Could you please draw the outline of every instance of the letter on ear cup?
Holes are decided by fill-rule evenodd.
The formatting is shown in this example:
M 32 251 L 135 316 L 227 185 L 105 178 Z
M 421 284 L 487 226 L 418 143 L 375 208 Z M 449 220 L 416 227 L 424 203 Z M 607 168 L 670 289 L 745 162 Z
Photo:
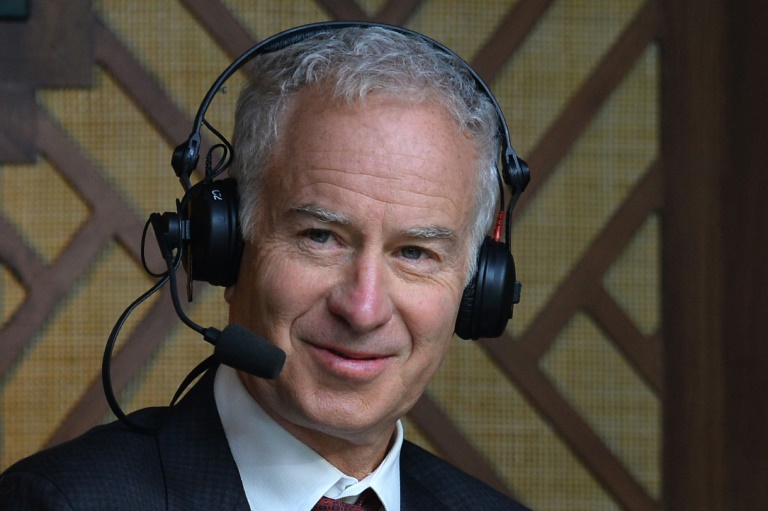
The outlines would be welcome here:
M 208 282 L 214 285 L 229 286 L 236 282 L 243 248 L 243 241 L 240 233 L 237 213 L 239 200 L 234 179 L 229 178 L 208 183 L 196 190 L 189 203 L 189 245 L 184 262 L 185 269 L 195 280 Z
M 504 331 L 509 320 L 512 316 L 513 305 L 519 301 L 521 285 L 516 281 L 514 261 L 511 254 L 504 243 L 498 242 L 486 236 L 479 252 L 476 272 L 464 291 L 456 321 L 455 332 L 460 338 L 475 340 L 482 337 L 499 337 Z

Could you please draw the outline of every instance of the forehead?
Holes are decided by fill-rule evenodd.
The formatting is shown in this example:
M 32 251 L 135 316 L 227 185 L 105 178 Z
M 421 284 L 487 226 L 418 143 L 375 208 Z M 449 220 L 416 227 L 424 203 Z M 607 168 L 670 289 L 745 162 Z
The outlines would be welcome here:
M 399 189 L 400 193 L 431 193 L 433 188 L 451 190 L 450 183 L 457 183 L 462 191 L 460 202 L 470 202 L 477 185 L 478 160 L 473 141 L 461 131 L 448 112 L 436 102 L 414 102 L 388 96 L 371 94 L 361 103 L 349 104 L 342 100 L 334 100 L 317 90 L 304 90 L 291 101 L 281 129 L 280 142 L 274 153 L 268 173 L 281 181 L 299 185 L 318 179 L 316 175 L 309 175 L 309 171 L 343 169 L 347 172 L 346 179 L 375 187 Z

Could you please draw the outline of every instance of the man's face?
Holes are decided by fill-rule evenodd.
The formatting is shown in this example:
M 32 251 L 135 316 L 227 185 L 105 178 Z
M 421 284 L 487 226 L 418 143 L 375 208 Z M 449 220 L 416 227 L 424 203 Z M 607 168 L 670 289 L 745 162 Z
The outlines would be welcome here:
M 231 320 L 271 340 L 288 354 L 283 372 L 273 382 L 243 375 L 246 386 L 265 410 L 292 433 L 319 451 L 318 442 L 332 438 L 358 445 L 389 440 L 395 421 L 411 409 L 442 361 L 450 344 L 467 270 L 468 231 L 475 186 L 476 153 L 472 142 L 460 134 L 448 114 L 435 104 L 414 105 L 383 97 L 369 97 L 364 107 L 343 105 L 307 90 L 296 97 L 281 130 L 281 143 L 265 175 L 254 241 L 246 245 L 236 286 L 228 291 Z

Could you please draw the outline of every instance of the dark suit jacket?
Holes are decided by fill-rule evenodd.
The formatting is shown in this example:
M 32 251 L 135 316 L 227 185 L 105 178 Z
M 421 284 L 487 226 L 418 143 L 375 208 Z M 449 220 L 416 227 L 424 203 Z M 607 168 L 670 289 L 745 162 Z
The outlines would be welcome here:
M 148 510 L 249 510 L 237 468 L 228 446 L 213 398 L 213 371 L 209 371 L 178 405 L 171 408 L 154 408 L 141 410 L 130 417 L 141 424 L 156 426 L 156 432 L 149 434 L 137 433 L 118 422 L 95 428 L 75 440 L 36 454 L 17 463 L 0 476 L 0 510 Z M 402 511 L 425 510 L 459 510 L 476 509 L 525 511 L 523 507 L 478 481 L 411 443 L 405 441 L 401 454 L 401 507 Z

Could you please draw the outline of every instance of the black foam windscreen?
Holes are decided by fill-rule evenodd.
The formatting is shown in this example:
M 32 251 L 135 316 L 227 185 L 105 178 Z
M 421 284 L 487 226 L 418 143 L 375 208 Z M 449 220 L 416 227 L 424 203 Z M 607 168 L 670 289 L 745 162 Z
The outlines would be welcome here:
M 215 329 L 208 329 L 204 337 L 215 345 L 214 356 L 220 363 L 262 378 L 273 379 L 278 376 L 284 365 L 286 357 L 285 352 L 270 342 L 243 327 L 236 324 L 228 324 L 221 333 Z

